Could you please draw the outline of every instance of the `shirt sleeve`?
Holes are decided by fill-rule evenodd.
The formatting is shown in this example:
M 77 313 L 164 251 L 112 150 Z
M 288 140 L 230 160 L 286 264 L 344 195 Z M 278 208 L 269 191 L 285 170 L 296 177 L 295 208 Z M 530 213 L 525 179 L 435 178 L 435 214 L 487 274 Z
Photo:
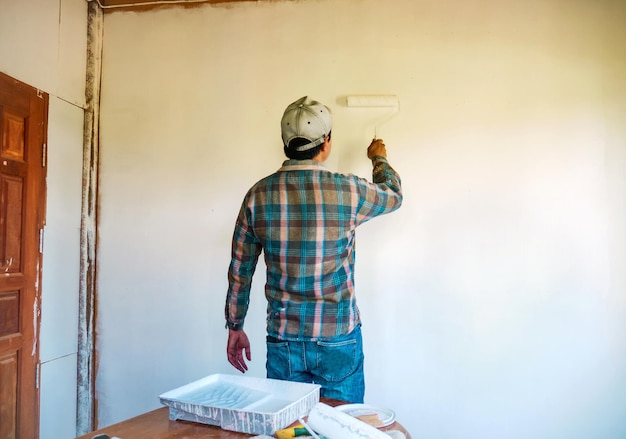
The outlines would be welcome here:
M 231 261 L 229 266 L 228 275 L 229 286 L 227 291 L 225 311 L 226 325 L 229 329 L 238 330 L 243 328 L 244 320 L 248 309 L 251 284 L 253 276 L 262 247 L 250 224 L 250 213 L 246 202 L 247 196 L 238 214 L 232 241 Z
M 359 186 L 359 192 L 360 198 L 357 215 L 357 224 L 363 223 L 377 216 L 395 211 L 401 206 L 403 199 L 400 176 L 390 165 L 385 157 L 379 156 L 375 156 L 372 160 L 373 167 L 372 176 L 373 184 L 362 179 Z

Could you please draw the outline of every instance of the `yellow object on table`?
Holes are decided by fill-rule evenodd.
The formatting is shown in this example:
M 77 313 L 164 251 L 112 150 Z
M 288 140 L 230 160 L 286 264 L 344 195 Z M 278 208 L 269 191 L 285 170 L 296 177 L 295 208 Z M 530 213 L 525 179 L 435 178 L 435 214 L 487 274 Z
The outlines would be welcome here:
M 289 439 L 298 436 L 309 436 L 310 434 L 302 424 L 299 424 L 292 427 L 287 428 L 279 430 L 275 432 L 277 439 Z

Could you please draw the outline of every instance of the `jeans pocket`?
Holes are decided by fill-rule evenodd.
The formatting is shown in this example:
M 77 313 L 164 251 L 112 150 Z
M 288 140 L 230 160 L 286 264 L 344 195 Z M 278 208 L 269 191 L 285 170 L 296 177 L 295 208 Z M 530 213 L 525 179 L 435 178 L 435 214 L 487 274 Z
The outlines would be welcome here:
M 266 366 L 267 378 L 287 380 L 291 375 L 291 359 L 289 343 L 280 341 L 278 342 L 268 342 L 266 343 L 267 349 Z
M 318 342 L 318 351 L 317 364 L 320 376 L 329 382 L 340 381 L 355 372 L 359 364 L 357 341 L 353 339 L 336 342 Z

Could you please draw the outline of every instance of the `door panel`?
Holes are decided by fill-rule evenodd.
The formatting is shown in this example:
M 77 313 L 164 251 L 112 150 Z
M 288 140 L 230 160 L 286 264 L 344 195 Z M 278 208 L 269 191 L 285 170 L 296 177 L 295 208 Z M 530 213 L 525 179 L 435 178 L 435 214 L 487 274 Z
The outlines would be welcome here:
M 14 177 L 3 173 L 0 177 L 0 212 L 4 213 L 0 219 L 0 243 L 4 243 L 0 249 L 0 269 L 4 273 L 14 273 L 19 272 L 21 252 L 22 224 L 22 218 L 23 202 L 22 198 L 23 190 L 23 179 Z
M 40 292 L 41 258 L 39 236 L 44 223 L 44 148 L 47 118 L 48 96 L 31 87 L 0 73 L 0 439 L 29 439 L 38 437 L 39 410 L 37 374 L 38 362 L 38 341 Z
M 0 405 L 0 438 L 12 438 L 16 437 L 16 423 L 10 421 L 16 419 L 17 399 L 17 376 L 18 370 L 17 366 L 18 362 L 17 357 L 17 353 L 12 353 L 0 358 L 0 382 L 3 386 L 0 386 L 0 401 L 3 401 Z

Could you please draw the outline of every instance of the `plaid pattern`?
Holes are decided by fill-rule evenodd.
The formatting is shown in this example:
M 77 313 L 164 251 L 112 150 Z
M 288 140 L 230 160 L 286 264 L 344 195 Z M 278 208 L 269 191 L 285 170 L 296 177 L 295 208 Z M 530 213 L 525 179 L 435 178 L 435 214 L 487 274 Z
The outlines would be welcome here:
M 299 161 L 287 160 L 277 172 L 259 181 L 246 194 L 237 219 L 233 236 L 231 261 L 228 274 L 229 284 L 225 312 L 227 327 L 241 330 L 248 307 L 251 282 L 259 255 L 263 249 L 266 266 L 267 330 L 268 335 L 285 340 L 307 340 L 328 339 L 351 332 L 360 320 L 354 292 L 355 230 L 357 226 L 379 215 L 391 212 L 400 207 L 402 200 L 400 177 L 383 157 L 374 157 L 373 184 L 358 176 L 333 173 L 314 160 Z

